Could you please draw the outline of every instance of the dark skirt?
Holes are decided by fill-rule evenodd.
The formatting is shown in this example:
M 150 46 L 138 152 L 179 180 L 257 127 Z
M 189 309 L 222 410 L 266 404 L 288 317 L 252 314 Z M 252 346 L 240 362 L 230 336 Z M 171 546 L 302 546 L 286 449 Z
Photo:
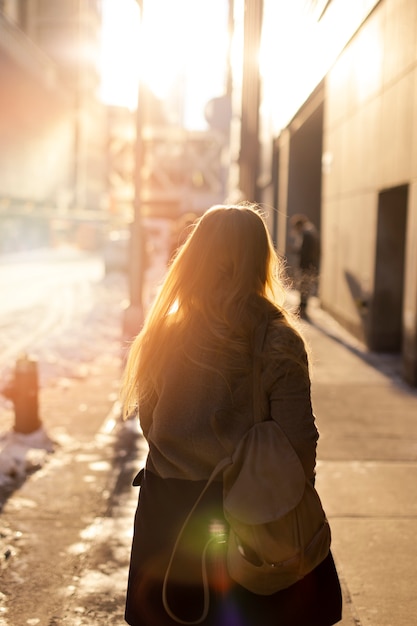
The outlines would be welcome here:
M 125 620 L 132 626 L 173 626 L 177 623 L 167 614 L 162 601 L 162 586 L 172 549 L 185 518 L 204 487 L 205 482 L 161 478 L 146 470 L 135 484 L 140 484 L 139 503 L 136 512 L 126 602 Z M 210 607 L 207 617 L 200 623 L 204 626 L 329 626 L 341 621 L 342 596 L 338 577 L 331 553 L 313 572 L 292 586 L 269 596 L 260 596 L 249 592 L 232 581 L 227 573 L 224 556 L 224 544 L 213 542 L 207 557 L 207 571 L 210 594 Z M 212 535 L 227 526 L 222 513 L 222 484 L 212 483 L 192 517 L 178 547 L 167 585 L 167 601 L 172 612 L 184 622 L 198 621 L 203 611 L 202 554 L 205 546 Z

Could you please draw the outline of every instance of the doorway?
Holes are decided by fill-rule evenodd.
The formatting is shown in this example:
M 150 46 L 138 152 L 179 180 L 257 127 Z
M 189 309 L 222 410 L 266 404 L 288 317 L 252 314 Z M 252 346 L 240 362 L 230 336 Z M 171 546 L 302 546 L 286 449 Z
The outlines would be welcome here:
M 378 202 L 377 236 L 375 268 L 374 293 L 371 306 L 368 329 L 368 341 L 370 349 L 379 352 L 401 352 L 402 341 L 405 252 L 408 192 L 408 185 L 403 185 L 380 192 Z

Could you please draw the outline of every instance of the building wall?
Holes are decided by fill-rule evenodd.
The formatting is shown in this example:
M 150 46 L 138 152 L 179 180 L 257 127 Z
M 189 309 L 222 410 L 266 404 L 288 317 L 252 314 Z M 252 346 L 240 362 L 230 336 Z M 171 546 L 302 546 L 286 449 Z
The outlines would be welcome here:
M 278 246 L 278 252 L 286 257 L 288 275 L 292 278 L 297 274 L 295 269 L 298 265 L 298 255 L 294 248 L 293 236 L 289 228 L 289 219 L 296 214 L 305 214 L 320 232 L 321 220 L 321 184 L 324 95 L 323 83 L 320 83 L 278 138 L 279 157 L 277 165 L 278 169 L 279 191 L 277 195 L 279 214 L 276 223 L 277 230 L 275 238 Z
M 71 94 L 61 83 L 55 64 L 34 42 L 25 35 L 17 19 L 20 15 L 18 3 L 7 3 L 7 13 L 0 12 L 0 81 L 1 87 L 0 110 L 0 253 L 48 244 L 50 233 L 47 214 L 59 207 L 67 206 L 73 185 L 73 108 Z
M 261 136 L 262 152 L 269 154 L 273 192 L 266 188 L 257 199 L 268 204 L 272 196 L 274 204 L 273 236 L 280 254 L 285 255 L 290 275 L 297 260 L 292 251 L 292 239 L 288 230 L 289 218 L 295 213 L 305 213 L 320 229 L 321 217 L 321 175 L 323 125 L 324 77 L 342 51 L 380 0 L 362 0 L 356 3 L 349 0 L 332 0 L 328 2 L 318 2 L 314 0 L 296 0 L 290 3 L 263 0 L 264 7 L 259 69 L 261 77 L 262 97 L 260 113 L 261 129 L 266 129 L 267 138 Z M 264 163 L 260 173 L 263 184 L 269 183 Z
M 402 281 L 401 312 L 403 332 L 402 346 L 406 376 L 417 384 L 416 350 L 417 302 L 417 82 L 417 3 L 413 0 L 383 0 L 377 5 L 336 61 L 326 77 L 323 149 L 322 207 L 322 262 L 320 288 L 320 298 L 323 306 L 358 336 L 366 340 L 372 349 L 384 349 L 384 339 L 374 334 L 375 326 L 385 326 L 389 330 L 391 322 L 388 312 L 385 319 L 381 312 L 396 287 L 395 282 Z M 388 234 L 383 231 L 397 225 L 392 212 L 399 216 L 404 209 L 406 215 L 405 232 L 398 235 L 398 243 L 404 234 L 405 243 L 403 272 L 392 273 L 387 262 L 378 254 Z M 406 196 L 388 192 L 397 188 L 405 188 Z M 378 263 L 386 263 L 385 284 Z M 398 252 L 392 237 L 393 258 Z M 385 204 L 392 197 L 392 205 L 387 212 Z M 395 202 L 406 202 L 405 209 Z
M 259 162 L 261 157 L 259 137 L 260 129 L 259 123 L 260 85 L 259 67 L 257 62 L 259 50 L 262 25 L 263 0 L 230 0 L 232 8 L 233 36 L 232 49 L 232 66 L 233 84 L 231 96 L 232 113 L 230 127 L 230 144 L 228 185 L 229 191 L 229 200 L 233 202 L 243 200 L 251 202 L 258 200 Z
M 60 190 L 70 188 L 73 182 L 71 178 L 73 141 L 71 101 L 65 98 L 62 93 L 54 89 L 50 90 L 35 77 L 18 66 L 6 54 L 0 54 L 0 78 L 2 85 L 7 86 L 3 91 L 0 103 L 0 197 L 15 200 L 38 202 L 55 202 Z
M 100 2 L 95 0 L 77 2 L 66 0 L 58 3 L 51 0 L 8 0 L 0 4 L 0 80 L 1 84 L 0 117 L 0 250 L 13 248 L 12 238 L 3 232 L 17 232 L 14 238 L 23 247 L 26 239 L 31 246 L 37 243 L 31 234 L 33 222 L 42 223 L 42 231 L 48 232 L 50 221 L 67 216 L 71 223 L 79 219 L 94 219 L 103 215 L 105 190 L 106 144 L 105 108 L 98 100 L 98 40 L 100 29 Z M 46 243 L 43 235 L 40 244 Z

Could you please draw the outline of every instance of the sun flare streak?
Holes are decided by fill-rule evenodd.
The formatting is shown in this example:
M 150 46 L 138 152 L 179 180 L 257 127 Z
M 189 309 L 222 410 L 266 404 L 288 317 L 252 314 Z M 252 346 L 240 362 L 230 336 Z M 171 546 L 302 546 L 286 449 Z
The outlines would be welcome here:
M 227 4 L 222 0 L 144 0 L 142 17 L 135 0 L 104 0 L 103 11 L 102 66 L 102 79 L 101 96 L 104 102 L 134 109 L 136 105 L 139 80 L 146 84 L 156 97 L 166 102 L 170 99 L 181 99 L 185 126 L 198 128 L 205 126 L 204 109 L 209 99 L 224 94 L 228 51 Z

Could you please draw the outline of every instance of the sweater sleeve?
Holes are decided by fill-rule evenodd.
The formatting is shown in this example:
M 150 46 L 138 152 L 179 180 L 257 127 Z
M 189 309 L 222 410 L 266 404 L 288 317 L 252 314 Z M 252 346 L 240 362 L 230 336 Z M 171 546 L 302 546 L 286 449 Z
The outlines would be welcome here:
M 265 359 L 265 367 L 264 376 L 270 415 L 282 428 L 299 457 L 306 473 L 307 479 L 314 480 L 318 433 L 312 408 L 308 367 L 308 360 L 303 341 L 295 331 L 288 327 L 281 326 L 278 331 L 272 332 L 268 342 L 269 346 Z

